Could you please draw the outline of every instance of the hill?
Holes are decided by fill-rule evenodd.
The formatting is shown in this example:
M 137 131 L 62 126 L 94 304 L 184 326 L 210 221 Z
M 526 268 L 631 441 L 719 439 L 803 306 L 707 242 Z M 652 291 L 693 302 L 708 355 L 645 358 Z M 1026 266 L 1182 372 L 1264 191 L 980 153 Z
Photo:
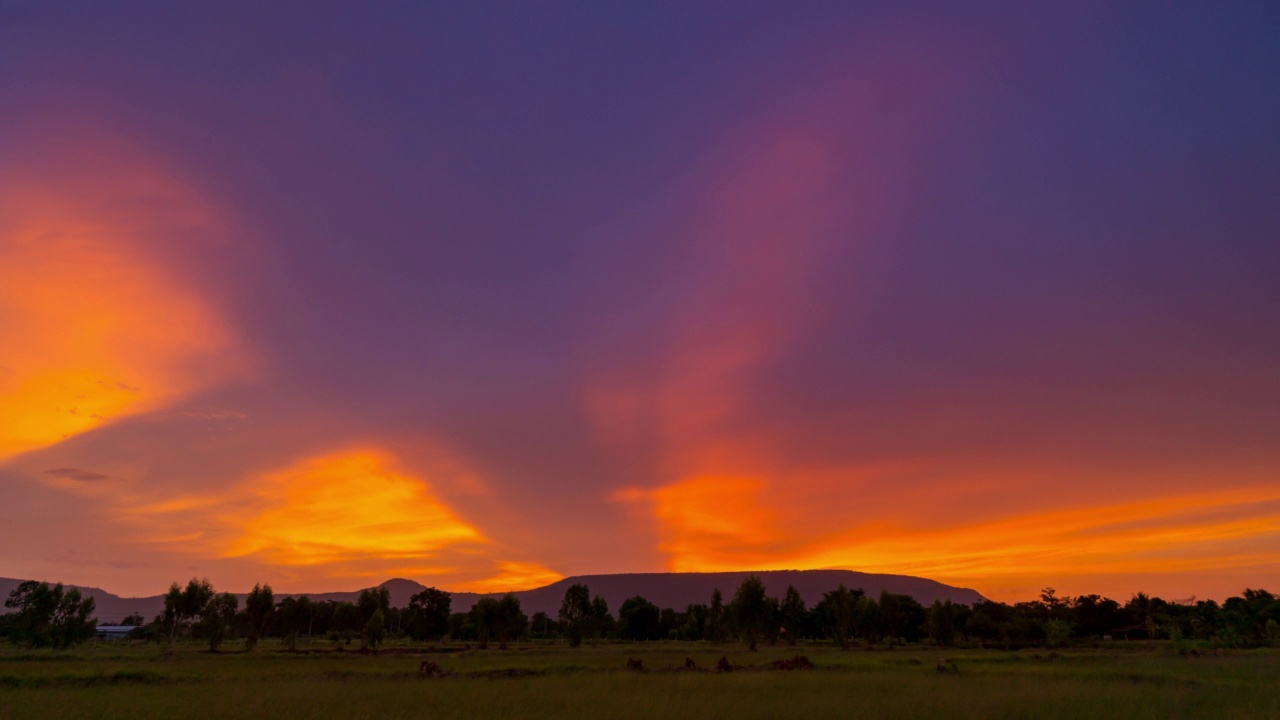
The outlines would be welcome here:
M 817 603 L 823 594 L 841 584 L 876 597 L 882 590 L 912 596 L 926 606 L 940 599 L 967 605 L 986 599 L 972 589 L 953 587 L 928 579 L 901 575 L 873 574 L 844 570 L 787 570 L 781 571 L 698 573 L 638 573 L 573 576 L 539 588 L 516 592 L 524 611 L 530 615 L 540 611 L 555 617 L 567 588 L 576 583 L 586 584 L 594 595 L 602 596 L 614 613 L 625 599 L 639 595 L 662 607 L 670 607 L 683 610 L 688 604 L 709 603 L 714 590 L 719 589 L 728 603 L 736 587 L 750 574 L 761 576 L 770 595 L 781 596 L 788 585 L 793 585 L 809 607 Z M 69 586 L 79 588 L 83 594 L 94 597 L 97 604 L 96 617 L 105 622 L 116 622 L 136 611 L 149 621 L 163 610 L 163 595 L 140 597 L 122 597 L 97 587 Z M 393 607 L 405 607 L 412 595 L 428 587 L 417 581 L 395 578 L 378 585 L 388 589 Z M 305 593 L 317 601 L 354 601 L 360 593 L 356 591 Z M 453 596 L 453 611 L 467 611 L 483 594 L 457 591 Z M 0 577 L 0 597 L 5 597 L 23 580 Z M 246 595 L 239 594 L 242 606 Z

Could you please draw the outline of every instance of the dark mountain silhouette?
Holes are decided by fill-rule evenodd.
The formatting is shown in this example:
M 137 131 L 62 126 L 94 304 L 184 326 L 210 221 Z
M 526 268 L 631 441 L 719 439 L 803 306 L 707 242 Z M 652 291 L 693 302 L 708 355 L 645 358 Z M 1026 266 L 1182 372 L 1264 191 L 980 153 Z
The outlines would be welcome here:
M 753 573 L 761 578 L 771 596 L 782 597 L 788 585 L 793 585 L 810 608 L 820 600 L 823 594 L 842 584 L 853 589 L 861 588 L 870 596 L 878 596 L 882 590 L 912 596 L 926 606 L 939 599 L 969 605 L 986 599 L 974 590 L 950 586 L 928 579 L 900 575 L 872 574 L 843 570 L 786 570 L 779 571 L 700 573 L 637 573 L 570 577 L 544 587 L 518 593 L 524 611 L 530 615 L 540 610 L 555 617 L 568 587 L 576 583 L 587 584 L 593 596 L 598 594 L 606 600 L 611 611 L 616 612 L 624 600 L 639 594 L 662 608 L 669 607 L 681 610 L 693 603 L 709 604 L 714 590 L 719 589 L 727 603 L 743 580 Z M 463 597 L 455 594 L 455 605 L 462 605 Z
M 524 611 L 530 615 L 540 611 L 555 617 L 568 587 L 576 583 L 586 584 L 593 595 L 601 595 L 615 614 L 625 599 L 639 595 L 662 607 L 671 607 L 680 610 L 693 603 L 709 604 L 713 591 L 719 588 L 727 604 L 737 587 L 748 575 L 755 574 L 762 579 L 770 595 L 781 597 L 788 585 L 793 585 L 809 607 L 816 604 L 824 594 L 841 584 L 854 589 L 863 589 L 870 597 L 878 596 L 882 590 L 912 596 L 926 606 L 939 599 L 969 605 L 986 599 L 973 589 L 953 587 L 928 579 L 901 575 L 873 574 L 844 570 L 787 570 L 779 571 L 700 573 L 638 573 L 574 576 L 540 588 L 516 592 Z M 139 613 L 148 621 L 163 611 L 163 595 L 140 597 L 121 597 L 99 588 L 68 585 L 79 588 L 83 594 L 94 597 L 97 603 L 96 618 L 105 623 L 116 623 L 129 614 Z M 416 581 L 396 577 L 378 586 L 388 588 L 393 607 L 407 607 L 410 597 L 428 587 Z M 315 601 L 355 602 L 358 591 L 306 593 Z M 469 610 L 483 594 L 456 591 L 453 595 L 454 612 Z M 0 597 L 6 597 L 22 580 L 0 577 Z M 277 598 L 300 594 L 278 594 Z M 238 595 L 243 607 L 244 593 Z M 497 597 L 502 593 L 491 593 L 486 596 Z

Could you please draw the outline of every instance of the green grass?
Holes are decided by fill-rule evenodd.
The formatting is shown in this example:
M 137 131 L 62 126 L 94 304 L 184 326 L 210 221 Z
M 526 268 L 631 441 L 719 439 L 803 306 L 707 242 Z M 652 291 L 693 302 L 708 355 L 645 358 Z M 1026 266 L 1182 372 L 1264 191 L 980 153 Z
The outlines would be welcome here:
M 749 654 L 739 645 L 647 643 L 607 644 L 570 649 L 562 645 L 520 645 L 513 648 L 367 656 L 356 653 L 289 654 L 267 644 L 250 653 L 229 652 L 211 655 L 195 645 L 180 645 L 170 657 L 154 645 L 102 644 L 66 652 L 0 649 L 0 718 L 94 717 L 323 718 L 733 718 L 1035 718 L 1280 718 L 1280 652 L 1262 649 L 1184 658 L 1166 648 L 1141 646 L 1065 652 L 913 649 L 841 651 L 828 646 L 766 647 Z M 818 666 L 814 671 L 781 672 L 762 668 L 770 661 L 804 653 Z M 686 655 L 707 669 L 724 654 L 735 664 L 758 667 L 727 673 L 681 671 Z M 416 671 L 423 658 L 438 662 L 449 675 L 440 679 L 420 680 Z M 649 670 L 641 674 L 624 670 L 627 657 L 641 658 Z M 938 658 L 953 659 L 958 672 L 937 673 Z

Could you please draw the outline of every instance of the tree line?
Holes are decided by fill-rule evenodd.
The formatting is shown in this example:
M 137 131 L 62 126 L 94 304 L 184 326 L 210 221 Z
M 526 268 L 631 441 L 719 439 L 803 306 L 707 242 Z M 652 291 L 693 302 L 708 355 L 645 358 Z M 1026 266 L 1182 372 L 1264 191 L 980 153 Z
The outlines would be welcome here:
M 227 640 L 242 640 L 244 649 L 253 649 L 264 638 L 276 639 L 287 648 L 295 648 L 299 638 L 323 639 L 336 645 L 375 649 L 388 638 L 476 643 L 482 647 L 522 640 L 558 640 L 575 647 L 586 641 L 738 641 L 753 649 L 760 643 L 830 642 L 847 648 L 860 643 L 894 645 L 925 642 L 943 646 L 962 644 L 1008 647 L 1042 645 L 1053 647 L 1089 640 L 1163 639 L 1176 642 L 1203 641 L 1226 647 L 1280 645 L 1280 598 L 1262 589 L 1249 589 L 1221 604 L 1213 601 L 1170 602 L 1138 592 L 1125 604 L 1098 595 L 1062 596 L 1047 587 L 1037 600 L 1012 604 L 988 601 L 968 606 L 940 600 L 926 607 L 912 597 L 885 591 L 874 597 L 840 584 L 810 608 L 791 585 L 778 597 L 770 595 L 759 576 L 744 579 L 727 601 L 718 588 L 706 604 L 690 604 L 682 610 L 660 607 L 640 595 L 624 600 L 614 615 L 606 601 L 583 584 L 570 585 L 555 617 L 541 611 L 527 617 L 516 594 L 482 598 L 466 612 L 453 612 L 451 594 L 432 587 L 412 596 L 405 608 L 392 607 L 387 588 L 362 589 L 354 602 L 316 601 L 305 595 L 277 598 L 269 585 L 255 585 L 242 606 L 237 595 L 216 592 L 208 580 L 191 579 L 184 587 L 174 582 L 164 597 L 164 611 L 148 622 L 134 614 L 121 624 L 140 626 L 135 636 L 171 645 L 180 639 L 201 641 L 215 653 Z M 28 581 L 15 588 L 4 605 L 15 611 L 0 617 L 0 636 L 27 646 L 69 647 L 95 636 L 94 600 L 58 585 Z

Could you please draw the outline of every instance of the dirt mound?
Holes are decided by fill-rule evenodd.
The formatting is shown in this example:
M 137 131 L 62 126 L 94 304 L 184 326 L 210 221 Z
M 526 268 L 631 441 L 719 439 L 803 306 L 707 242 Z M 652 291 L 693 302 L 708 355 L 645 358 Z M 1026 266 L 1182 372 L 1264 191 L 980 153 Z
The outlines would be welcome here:
M 770 667 L 775 670 L 785 671 L 800 670 L 812 670 L 816 667 L 806 656 L 798 655 L 790 659 L 777 660 L 771 663 Z

